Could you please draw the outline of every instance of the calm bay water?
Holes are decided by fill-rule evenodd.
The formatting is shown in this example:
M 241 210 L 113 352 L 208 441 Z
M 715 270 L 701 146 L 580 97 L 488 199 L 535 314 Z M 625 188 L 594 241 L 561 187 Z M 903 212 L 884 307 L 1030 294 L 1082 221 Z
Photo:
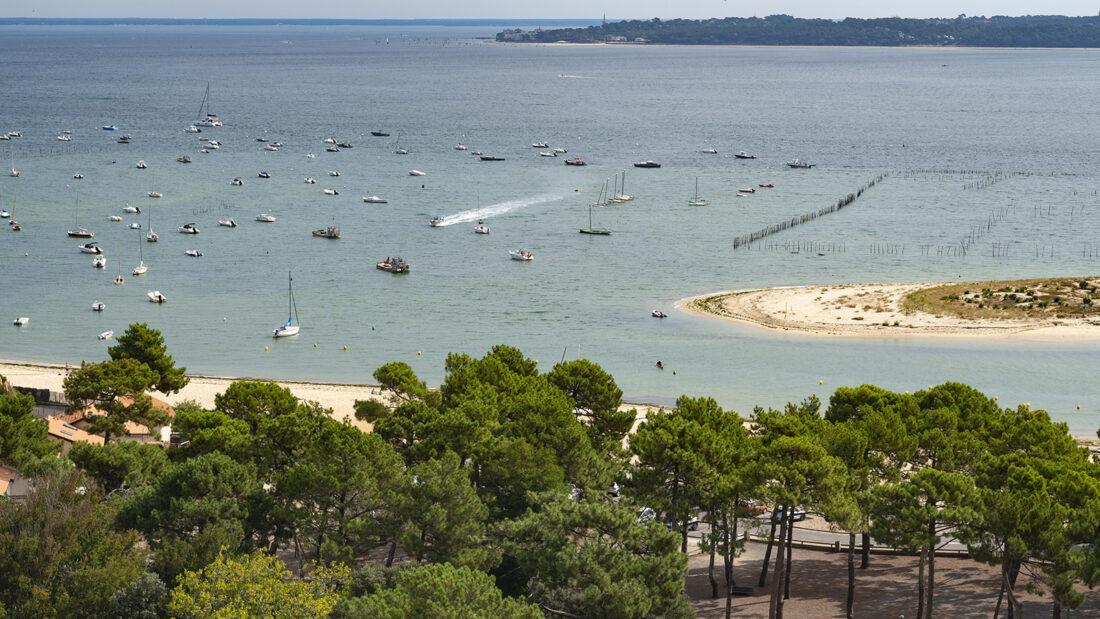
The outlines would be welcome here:
M 106 356 L 97 333 L 142 320 L 164 331 L 175 358 L 193 372 L 368 383 L 372 369 L 389 360 L 407 360 L 428 382 L 438 383 L 447 351 L 482 353 L 495 343 L 513 343 L 548 367 L 563 357 L 589 357 L 609 369 L 630 398 L 668 402 L 680 394 L 711 395 L 742 412 L 865 381 L 907 391 L 948 380 L 966 381 L 1006 402 L 1046 407 L 1082 435 L 1100 427 L 1100 355 L 1094 343 L 854 341 L 781 335 L 672 312 L 675 299 L 717 290 L 780 285 L 1002 278 L 1096 273 L 1100 264 L 1100 179 L 1097 175 L 1100 85 L 1097 52 L 900 49 L 802 49 L 504 46 L 476 41 L 487 29 L 433 27 L 56 27 L 0 27 L 0 129 L 25 135 L 0 145 L 0 162 L 13 156 L 21 178 L 0 177 L 0 199 L 25 228 L 19 235 L 0 229 L 0 319 L 31 316 L 30 326 L 0 328 L 0 358 L 76 363 Z M 828 244 L 824 256 L 762 248 L 733 252 L 732 237 L 828 204 L 884 171 L 892 175 L 849 208 L 770 239 Z M 624 169 L 632 204 L 597 210 L 595 224 L 615 230 L 609 238 L 576 234 L 605 179 Z M 224 125 L 201 134 L 223 142 L 222 150 L 201 155 L 197 136 L 182 131 L 194 120 L 207 82 Z M 293 269 L 303 330 L 300 337 L 272 342 L 269 331 L 285 319 L 287 271 Z M 99 272 L 64 233 L 75 221 L 93 230 L 109 260 Z M 588 160 L 586 168 L 569 168 L 528 146 L 543 140 Z M 374 269 L 377 259 L 396 254 L 410 260 L 413 273 L 397 278 Z M 162 241 L 145 245 L 127 225 L 150 212 Z M 462 141 L 507 161 L 486 163 L 452 148 Z M 343 229 L 341 241 L 314 239 L 309 230 L 336 223 Z M 983 235 L 964 258 L 949 250 L 979 227 Z M 820 164 L 811 171 L 787 170 L 783 162 L 797 156 Z M 532 263 L 511 262 L 506 252 L 521 246 L 537 254 Z M 352 141 L 353 149 L 327 154 L 323 137 Z M 765 182 L 777 187 L 738 200 L 736 189 Z M 696 179 L 709 208 L 687 207 Z M 634 170 L 629 164 L 644 158 L 663 162 L 661 170 Z M 131 278 L 141 244 L 150 273 Z M 494 229 L 489 237 L 472 233 L 479 212 Z M 282 141 L 281 152 L 264 152 L 255 137 Z M 462 222 L 440 228 L 426 225 L 436 213 Z M 174 228 L 192 221 L 203 231 L 197 236 L 179 235 Z M 108 223 L 128 203 L 146 212 Z M 157 307 L 144 298 L 156 288 L 170 300 Z M 756 161 L 736 161 L 731 154 L 741 149 L 761 155 Z M 364 205 L 360 197 L 377 194 L 390 204 Z M 253 222 L 260 211 L 276 216 L 274 225 Z M 663 322 L 648 317 L 654 307 L 673 314 Z M 111 285 L 120 260 L 127 284 Z M 990 172 L 1016 172 L 986 187 Z M 54 140 L 62 129 L 73 130 L 73 143 Z M 226 216 L 241 224 L 232 230 L 216 226 Z M 89 310 L 95 299 L 108 304 L 102 315 Z M 113 143 L 121 133 L 134 137 L 130 146 Z M 393 155 L 396 140 L 410 155 Z

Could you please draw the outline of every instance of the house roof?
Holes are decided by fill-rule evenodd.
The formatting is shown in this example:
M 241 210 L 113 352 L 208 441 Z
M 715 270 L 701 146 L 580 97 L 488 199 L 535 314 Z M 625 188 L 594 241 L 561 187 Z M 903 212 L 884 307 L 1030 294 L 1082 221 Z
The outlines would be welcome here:
M 83 442 L 95 445 L 103 445 L 105 441 L 103 437 L 89 433 L 69 423 L 58 417 L 47 417 L 48 425 L 48 434 L 54 437 L 67 442 Z
M 90 405 L 80 409 L 56 417 L 68 424 L 78 425 L 92 417 L 102 414 L 102 410 Z M 174 418 L 175 414 L 174 408 L 166 402 L 157 398 L 150 396 L 152 408 L 163 412 L 170 418 Z M 152 434 L 151 430 L 144 425 L 128 421 L 124 424 L 127 434 L 132 435 Z M 128 406 L 133 403 L 133 397 L 123 396 L 118 399 L 121 404 Z

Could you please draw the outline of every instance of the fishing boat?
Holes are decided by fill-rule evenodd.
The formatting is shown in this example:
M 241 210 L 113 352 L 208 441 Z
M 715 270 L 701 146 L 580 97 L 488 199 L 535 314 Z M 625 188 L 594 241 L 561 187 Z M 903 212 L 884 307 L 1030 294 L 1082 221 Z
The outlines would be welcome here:
M 202 252 L 196 249 L 189 249 L 184 252 L 185 256 L 194 257 L 201 257 L 203 256 Z
M 378 196 L 367 196 L 363 198 L 363 202 L 373 204 L 385 204 L 389 201 Z
M 271 177 L 269 173 L 265 170 L 262 170 L 257 174 L 258 178 L 265 179 L 270 179 Z
M 90 242 L 79 246 L 79 250 L 83 253 L 97 255 L 102 254 L 102 250 L 99 246 L 97 242 Z
M 147 164 L 143 161 L 145 160 L 139 160 L 136 165 L 137 170 L 138 169 L 147 169 Z
M 417 177 L 426 176 L 426 173 L 422 171 L 414 169 L 414 170 L 409 171 L 409 176 Z
M 179 233 L 186 234 L 198 234 L 200 231 L 196 228 L 194 223 L 189 223 L 181 226 L 177 229 Z
M 399 257 L 388 257 L 376 263 L 376 268 L 390 273 L 401 274 L 409 273 L 410 267 L 408 263 L 403 259 Z
M 436 215 L 432 217 L 429 222 L 432 227 L 438 227 L 442 226 L 445 220 L 444 217 Z
M 498 156 L 488 155 L 483 155 L 479 157 L 481 161 L 503 161 L 506 159 Z
M 237 177 L 235 177 L 231 182 L 232 187 L 233 186 L 243 186 L 243 182 L 241 178 Z
M 218 220 L 218 224 L 219 226 L 232 228 L 237 227 L 236 223 L 232 218 L 226 219 Z
M 692 199 L 688 201 L 688 206 L 707 206 L 709 203 L 704 199 L 700 198 L 698 191 L 698 177 L 696 177 L 695 186 L 695 191 L 694 195 Z
M 646 161 L 637 162 L 632 165 L 637 168 L 650 169 L 654 169 L 661 168 L 661 164 L 651 160 L 644 160 Z
M 113 330 L 109 330 L 101 333 L 97 336 L 99 340 L 107 340 L 113 338 L 114 334 Z
M 18 317 L 13 321 L 13 325 L 18 326 L 24 326 L 28 324 L 30 319 L 29 317 Z
M 91 306 L 92 311 L 101 312 L 105 310 L 106 306 L 103 302 L 95 301 Z
M 339 192 L 335 189 L 327 188 L 323 190 L 323 194 L 325 195 L 334 196 L 339 195 Z
M 740 151 L 734 155 L 735 158 L 745 160 L 750 160 L 758 158 L 756 155 L 750 154 L 744 151 Z
M 375 137 L 390 137 L 390 134 L 382 131 L 371 131 L 370 134 Z
M 293 336 L 298 334 L 300 330 L 300 323 L 298 318 L 292 285 L 293 279 L 291 273 L 288 273 L 288 319 L 283 325 L 273 330 L 273 337 L 277 338 Z
M 341 235 L 339 226 L 333 225 L 325 228 L 313 230 L 311 234 L 315 237 L 330 239 L 339 239 Z
M 589 203 L 589 226 L 586 228 L 580 228 L 579 231 L 581 234 L 606 236 L 611 234 L 611 230 L 603 228 L 597 228 L 593 226 L 593 204 Z
M 567 159 L 564 162 L 565 165 L 570 166 L 577 166 L 579 167 L 588 165 L 581 157 L 575 155 L 575 157 Z
M 799 169 L 809 169 L 813 168 L 816 164 L 811 163 L 803 161 L 797 158 L 786 163 L 790 168 Z
M 268 223 L 273 223 L 277 220 L 275 217 L 267 213 L 262 213 L 257 215 L 255 219 L 257 222 Z
M 515 250 L 510 250 L 509 254 L 512 260 L 521 261 L 532 261 L 534 257 L 532 252 L 522 249 L 517 249 Z
M 92 264 L 94 268 L 100 269 L 104 269 L 107 265 L 107 261 L 105 256 L 101 255 L 97 255 L 93 260 Z
M 150 302 L 161 304 L 167 301 L 166 296 L 162 294 L 159 290 L 155 290 L 147 293 L 147 298 L 149 298 Z

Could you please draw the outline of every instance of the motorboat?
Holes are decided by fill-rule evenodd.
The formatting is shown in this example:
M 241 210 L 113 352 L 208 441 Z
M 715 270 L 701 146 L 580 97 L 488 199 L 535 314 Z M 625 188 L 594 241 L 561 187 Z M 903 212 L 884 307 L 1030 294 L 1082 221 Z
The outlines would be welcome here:
M 651 312 L 651 316 L 655 318 L 659 318 L 661 319 L 666 318 L 669 316 L 667 314 L 660 310 L 656 309 Z
M 395 149 L 394 154 L 401 155 L 408 155 L 409 153 L 410 152 L 406 149 L 402 148 L 399 148 Z
M 460 144 L 455 145 L 454 150 L 459 151 L 467 151 L 468 149 L 467 145 L 460 143 Z
M 119 128 L 118 127 L 114 125 L 108 125 L 106 126 L 102 126 L 102 130 L 109 131 L 115 131 Z
M 431 218 L 429 223 L 433 227 L 439 227 L 443 225 L 445 218 L 437 215 Z
M 257 215 L 255 219 L 258 222 L 269 223 L 273 223 L 277 220 L 275 217 L 269 214 L 265 213 L 260 213 L 262 214 Z
M 772 183 L 762 183 L 758 185 L 761 188 L 773 188 L 776 186 Z
M 522 249 L 510 250 L 509 254 L 512 260 L 521 261 L 532 261 L 534 257 L 532 252 Z
M 120 274 L 114 278 L 113 283 L 116 285 L 122 285 L 126 282 L 125 281 L 122 275 Z
M 386 204 L 388 201 L 378 196 L 367 196 L 363 198 L 363 202 L 373 204 Z
M 331 177 L 338 177 L 342 174 L 337 170 L 330 170 L 327 174 Z
M 371 135 L 375 137 L 389 137 L 390 135 L 391 134 L 381 131 L 370 131 Z
M 484 153 L 481 151 L 473 151 L 469 154 L 472 156 L 476 156 L 479 157 L 483 155 Z
M 740 151 L 734 155 L 735 158 L 740 159 L 747 160 L 756 159 L 757 157 L 756 155 L 750 154 L 744 151 Z
M 202 150 L 220 150 L 220 144 L 216 143 L 208 143 L 206 147 Z
M 178 232 L 185 234 L 198 234 L 200 231 L 196 228 L 194 223 L 189 223 L 178 227 Z
M 147 193 L 147 196 L 151 198 L 160 198 L 162 197 L 162 193 L 155 191 L 151 191 Z
M 650 169 L 654 169 L 661 168 L 661 164 L 651 160 L 644 160 L 646 161 L 637 162 L 632 165 L 637 168 Z
M 185 256 L 194 257 L 201 257 L 203 256 L 202 252 L 196 249 L 189 249 L 184 252 Z
M 555 148 L 551 150 L 556 154 L 565 154 L 569 151 L 563 148 Z
M 271 177 L 269 173 L 265 170 L 261 170 L 258 174 L 258 178 L 266 179 L 270 179 Z
M 305 184 L 316 184 L 316 179 L 312 177 L 307 177 L 303 180 Z
M 176 158 L 177 162 L 184 164 L 188 164 L 192 162 L 192 160 L 190 156 L 186 155 L 182 155 L 182 156 Z
M 13 326 L 24 326 L 28 324 L 30 319 L 29 317 L 17 317 L 13 322 Z
M 84 179 L 84 175 L 79 173 L 75 173 L 72 178 L 76 180 L 80 180 Z
M 113 338 L 114 334 L 113 330 L 109 330 L 103 332 L 98 335 L 98 340 L 107 340 Z
M 132 222 L 129 226 L 130 229 L 137 230 L 141 229 L 141 224 L 137 222 Z
M 401 274 L 407 273 L 411 270 L 409 264 L 403 259 L 399 257 L 388 257 L 383 260 L 376 263 L 376 268 L 390 273 Z
M 484 222 L 479 220 L 477 224 L 474 228 L 474 233 L 479 234 L 490 234 L 491 230 L 488 225 L 484 224 Z
M 110 215 L 108 219 L 113 222 L 122 222 L 123 220 L 124 219 L 120 216 L 116 215 Z
M 132 138 L 130 136 L 124 135 L 123 135 L 116 140 L 117 143 L 122 144 L 130 144 Z
M 578 156 L 572 158 L 564 160 L 564 164 L 570 166 L 587 166 L 586 162 Z
M 82 253 L 98 255 L 102 254 L 102 250 L 99 246 L 97 242 L 90 242 L 83 245 L 79 246 L 79 248 Z
M 233 186 L 243 186 L 243 182 L 241 178 L 237 177 L 235 177 L 231 182 L 232 187 Z
M 340 239 L 340 230 L 338 226 L 333 225 L 326 228 L 318 229 L 312 231 L 312 236 L 317 237 L 331 239 Z
M 97 255 L 93 260 L 92 264 L 94 268 L 100 269 L 104 269 L 107 265 L 107 261 L 105 256 L 101 255 Z
M 219 226 L 232 228 L 237 227 L 236 223 L 232 218 L 228 219 L 218 220 L 218 224 Z
M 271 145 L 277 148 L 279 148 L 283 147 L 283 144 L 282 143 L 278 141 L 273 141 L 275 142 L 271 142 Z
M 80 227 L 73 230 L 67 231 L 67 236 L 71 238 L 94 238 L 95 233 L 84 228 Z
M 13 220 L 9 222 L 10 230 L 13 232 L 18 232 L 22 230 L 22 228 L 20 224 L 14 220 Z
M 331 137 L 326 137 L 328 138 L 323 139 L 323 143 L 328 144 L 336 144 L 336 142 L 335 138 Z
M 555 157 L 557 156 L 555 152 L 549 151 L 543 151 L 539 152 L 539 157 Z
M 263 150 L 267 151 L 274 152 L 279 150 L 279 147 L 278 147 L 273 144 L 266 144 L 263 148 Z
M 167 298 L 158 290 L 147 292 L 147 298 L 149 298 L 150 302 L 161 304 L 167 301 Z
M 817 164 L 806 162 L 797 158 L 786 163 L 790 168 L 799 169 L 809 169 L 813 168 Z
M 199 152 L 203 154 L 209 154 L 210 151 L 206 148 L 202 148 Z
M 9 211 L 5 210 L 0 210 L 0 218 L 9 218 L 11 217 L 11 213 Z
M 718 153 L 717 149 L 711 148 L 707 149 L 700 151 L 704 154 L 718 154 Z
M 314 159 L 316 158 L 316 154 L 312 153 L 307 153 L 305 158 Z
M 56 136 L 56 140 L 66 142 L 71 142 L 73 137 L 69 134 L 59 134 Z
M 17 131 L 10 131 L 6 134 L 8 138 L 18 138 L 22 137 L 22 133 Z
M 262 137 L 259 137 L 255 138 L 255 141 L 260 143 L 264 143 L 268 142 L 268 139 Z
M 338 190 L 328 188 L 323 190 L 323 194 L 325 195 L 334 196 L 339 195 L 339 194 Z
M 352 144 L 348 142 L 340 142 L 336 144 L 337 147 L 343 149 L 350 149 L 352 148 Z
M 741 194 L 752 194 L 756 192 L 756 188 L 741 188 L 736 191 Z
M 544 142 L 536 142 L 531 144 L 532 149 L 533 148 L 542 149 L 548 148 L 548 145 Z
M 9 176 L 14 177 L 12 178 L 19 177 L 21 173 L 18 169 L 13 166 L 12 166 L 9 171 Z
M 91 306 L 92 311 L 101 312 L 105 310 L 106 306 L 103 302 L 95 301 Z
M 186 130 L 187 133 L 201 133 L 202 131 L 200 128 L 195 125 L 190 125 Z
M 409 172 L 409 176 L 419 177 L 424 176 L 426 176 L 426 173 L 422 171 L 413 169 Z
M 147 164 L 143 161 L 145 160 L 139 160 L 136 165 L 137 170 L 138 169 L 147 169 Z
M 478 158 L 482 161 L 503 161 L 506 159 L 498 156 L 488 155 L 483 155 Z

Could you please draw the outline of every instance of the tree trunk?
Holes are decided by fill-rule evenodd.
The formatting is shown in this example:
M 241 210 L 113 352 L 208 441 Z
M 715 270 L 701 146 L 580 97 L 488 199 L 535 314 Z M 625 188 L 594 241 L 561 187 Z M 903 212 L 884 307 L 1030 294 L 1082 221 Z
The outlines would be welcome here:
M 855 552 L 856 534 L 850 531 L 847 558 L 848 583 L 846 605 L 846 619 L 854 619 L 853 609 L 854 611 L 855 582 L 855 563 L 854 556 Z
M 711 526 L 709 549 L 708 578 L 712 592 L 712 599 L 718 598 L 719 592 L 718 583 L 714 575 L 714 569 L 716 549 L 718 543 L 718 539 L 715 535 L 716 526 L 714 517 L 710 517 L 710 528 Z
M 726 589 L 726 611 L 725 615 L 726 619 L 730 619 L 732 615 L 732 592 L 735 585 L 732 573 L 732 568 L 733 552 L 731 544 L 731 531 L 728 512 L 724 512 L 722 517 L 724 525 L 723 528 L 723 542 L 724 574 Z M 733 539 L 736 539 L 736 526 L 737 520 L 735 515 L 733 522 L 733 529 L 732 533 Z M 735 496 L 734 507 L 735 511 L 738 501 Z
M 1001 583 L 994 612 L 993 619 L 998 619 L 1004 596 L 1006 588 L 1006 580 L 1003 575 L 1003 565 L 1002 568 L 1002 574 Z
M 925 597 L 924 593 L 925 587 L 925 572 L 926 548 L 922 546 L 920 552 L 918 575 L 918 605 L 916 615 L 917 619 L 924 619 L 924 609 Z
M 935 576 L 935 554 L 936 548 L 935 541 L 930 541 L 928 549 L 928 584 L 926 590 L 926 594 L 927 598 L 925 606 L 927 619 L 932 619 L 933 615 Z M 928 534 L 930 540 L 935 540 L 935 520 L 928 522 Z
M 1052 615 L 1053 619 L 1061 619 L 1062 615 L 1062 607 L 1059 600 L 1056 597 L 1053 603 L 1053 611 Z
M 396 539 L 395 541 L 391 541 L 390 546 L 385 563 L 385 567 L 391 567 L 393 563 L 395 556 L 397 545 Z
M 1019 573 L 1020 565 L 1018 562 L 1011 562 L 1002 570 L 1006 572 L 1007 615 L 1008 619 L 1014 619 L 1022 616 L 1020 605 L 1018 600 L 1015 595 L 1014 591 L 1015 583 Z
M 686 555 L 688 551 L 688 523 L 686 518 L 682 523 L 681 534 L 682 535 L 681 552 Z
M 770 560 L 775 538 L 777 524 L 775 518 L 775 512 L 773 512 L 773 516 L 771 522 L 770 532 L 767 546 L 758 583 L 758 587 L 765 587 Z
M 861 558 L 860 569 L 867 569 L 869 565 L 871 541 L 871 535 L 867 532 L 863 532 L 861 536 L 862 549 L 861 550 Z
M 783 511 L 783 517 L 781 521 L 779 538 L 780 542 L 777 552 L 775 562 L 776 577 L 771 595 L 771 599 L 769 609 L 769 619 L 782 619 L 782 588 L 784 577 L 784 570 L 785 566 L 784 555 L 785 541 L 787 534 L 787 525 L 788 519 Z
M 786 552 L 783 599 L 790 599 L 790 583 L 792 567 L 793 543 L 794 517 L 794 510 L 790 509 L 790 522 L 788 526 L 786 544 L 787 547 Z

